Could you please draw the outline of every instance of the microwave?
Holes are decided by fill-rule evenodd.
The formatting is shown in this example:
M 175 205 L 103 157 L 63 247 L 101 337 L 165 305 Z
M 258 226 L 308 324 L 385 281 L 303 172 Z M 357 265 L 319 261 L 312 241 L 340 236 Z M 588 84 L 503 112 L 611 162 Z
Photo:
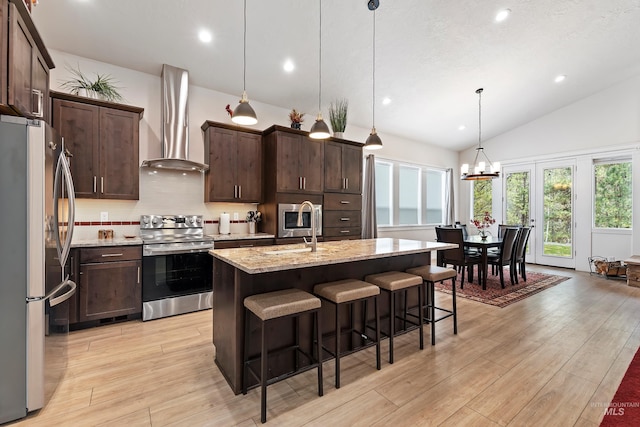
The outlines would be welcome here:
M 311 223 L 311 212 L 307 207 L 301 214 L 303 218 L 302 226 L 298 226 L 298 212 L 300 208 L 301 204 L 278 204 L 278 238 L 297 237 L 308 237 L 312 236 Z M 316 215 L 316 236 L 322 236 L 322 205 L 314 205 L 314 210 Z

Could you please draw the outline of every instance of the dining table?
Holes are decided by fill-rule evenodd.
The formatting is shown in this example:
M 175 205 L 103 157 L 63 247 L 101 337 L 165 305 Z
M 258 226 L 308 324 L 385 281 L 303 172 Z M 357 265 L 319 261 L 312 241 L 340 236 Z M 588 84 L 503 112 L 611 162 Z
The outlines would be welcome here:
M 481 263 L 480 267 L 482 270 L 482 274 L 477 276 L 482 277 L 482 289 L 486 290 L 487 277 L 488 271 L 488 252 L 489 248 L 499 248 L 502 242 L 502 238 L 490 235 L 483 236 L 477 235 L 469 235 L 464 240 L 464 248 L 476 248 L 480 250 L 481 258 Z

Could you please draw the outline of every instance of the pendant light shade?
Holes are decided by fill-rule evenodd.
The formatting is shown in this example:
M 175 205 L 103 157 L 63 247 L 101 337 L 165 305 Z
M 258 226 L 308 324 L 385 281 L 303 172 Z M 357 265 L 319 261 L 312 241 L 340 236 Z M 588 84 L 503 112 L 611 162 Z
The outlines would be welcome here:
M 243 93 L 238 105 L 234 110 L 232 116 L 232 122 L 243 125 L 252 125 L 257 123 L 257 117 L 255 112 L 249 103 L 246 92 L 246 0 L 244 0 L 244 44 L 243 53 L 244 51 L 243 60 Z
M 382 149 L 382 142 L 376 131 L 375 124 L 375 52 L 376 16 L 376 10 L 378 6 L 377 2 L 370 1 L 368 4 L 369 9 L 373 11 L 373 40 L 372 44 L 373 48 L 372 82 L 372 129 L 370 134 L 365 143 L 364 148 L 370 150 Z
M 492 163 L 485 152 L 481 142 L 481 95 L 484 89 L 480 88 L 475 91 L 479 97 L 479 125 L 478 148 L 476 148 L 476 155 L 472 166 L 474 170 L 471 170 L 469 164 L 463 164 L 461 168 L 461 180 L 491 180 L 499 177 L 500 164 L 498 162 Z
M 324 122 L 321 111 L 322 74 L 322 0 L 319 0 L 319 80 L 318 103 L 318 114 L 315 121 L 310 130 L 309 137 L 315 139 L 325 139 L 330 137 L 330 131 L 328 125 Z

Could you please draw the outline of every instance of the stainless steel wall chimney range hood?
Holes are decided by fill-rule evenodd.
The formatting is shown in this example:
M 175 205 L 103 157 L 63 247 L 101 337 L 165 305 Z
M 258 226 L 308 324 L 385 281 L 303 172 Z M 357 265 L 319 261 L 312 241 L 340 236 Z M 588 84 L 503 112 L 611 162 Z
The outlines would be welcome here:
M 208 165 L 188 160 L 188 147 L 189 143 L 188 124 L 188 71 L 183 69 L 163 64 L 162 75 L 162 123 L 161 127 L 162 147 L 162 158 L 142 161 L 141 167 L 146 167 L 190 171 L 197 171 L 204 172 L 210 169 Z

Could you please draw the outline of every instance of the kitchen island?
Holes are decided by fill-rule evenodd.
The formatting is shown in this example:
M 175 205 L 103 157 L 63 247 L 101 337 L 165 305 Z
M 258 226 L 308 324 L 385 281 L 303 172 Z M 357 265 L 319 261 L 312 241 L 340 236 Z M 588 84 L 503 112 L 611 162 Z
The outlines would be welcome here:
M 312 252 L 302 244 L 230 249 L 214 249 L 209 252 L 214 257 L 213 274 L 213 342 L 216 348 L 216 363 L 236 395 L 242 390 L 242 361 L 244 341 L 244 297 L 256 294 L 290 288 L 298 288 L 309 292 L 313 292 L 313 286 L 320 283 L 350 278 L 362 280 L 366 275 L 394 270 L 400 271 L 431 263 L 431 251 L 455 248 L 453 244 L 387 238 L 351 240 L 318 243 L 316 252 Z M 268 340 L 277 349 L 293 342 L 293 326 L 290 320 L 275 324 Z M 270 361 L 270 370 L 274 376 L 289 371 L 295 362 L 290 354 L 283 354 Z M 308 343 L 312 328 L 311 319 L 301 319 L 300 326 L 302 344 Z M 252 328 L 250 354 L 258 354 L 259 330 Z M 333 316 L 329 308 L 323 309 L 322 319 L 323 331 L 327 332 Z M 380 306 L 381 320 L 388 314 L 388 301 L 382 293 Z M 348 344 L 356 349 L 360 340 Z

